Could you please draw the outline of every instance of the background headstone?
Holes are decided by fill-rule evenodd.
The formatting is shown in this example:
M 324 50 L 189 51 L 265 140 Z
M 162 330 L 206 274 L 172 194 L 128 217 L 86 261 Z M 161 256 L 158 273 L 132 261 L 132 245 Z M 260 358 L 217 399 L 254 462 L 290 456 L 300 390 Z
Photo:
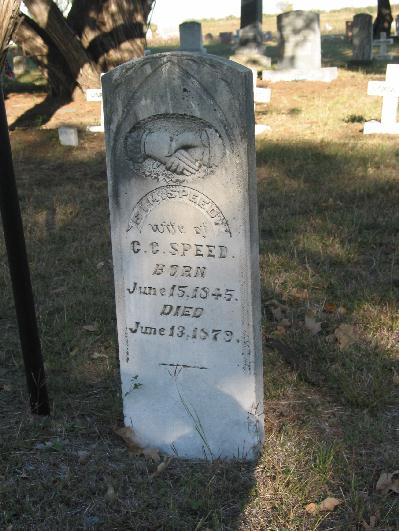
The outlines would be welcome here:
M 271 66 L 271 59 L 265 55 L 265 48 L 263 45 L 262 20 L 262 0 L 241 0 L 241 13 L 239 37 L 239 43 L 234 55 L 229 59 L 251 68 L 256 68 L 260 71 Z
M 20 55 L 18 56 L 14 56 L 12 66 L 13 64 L 13 71 L 15 76 L 18 76 L 24 74 L 27 70 L 27 58 L 24 56 Z
M 255 50 L 262 45 L 263 40 L 262 31 L 262 0 L 241 0 L 241 11 L 239 40 L 240 47 L 249 48 Z
M 121 65 L 103 76 L 107 161 L 119 344 L 125 423 L 133 428 L 142 445 L 159 448 L 167 454 L 190 458 L 255 458 L 263 439 L 263 400 L 255 162 L 252 72 L 236 64 L 214 56 L 175 52 L 155 55 Z
M 278 15 L 277 20 L 277 27 L 279 34 L 279 67 L 282 69 L 317 69 L 321 68 L 321 47 L 320 24 L 320 17 L 318 13 L 297 10 Z
M 279 34 L 279 69 L 275 71 L 271 70 L 263 70 L 261 79 L 273 82 L 286 81 L 313 81 L 330 82 L 336 79 L 338 74 L 338 69 L 335 67 L 321 68 L 321 43 L 319 13 L 298 10 L 280 14 L 277 18 L 277 26 Z
M 60 143 L 61 145 L 68 146 L 78 146 L 79 142 L 78 137 L 78 133 L 77 128 L 73 127 L 69 127 L 65 126 L 66 127 L 60 127 L 58 128 L 58 132 Z
M 233 33 L 231 32 L 221 32 L 220 31 L 219 36 L 220 43 L 225 44 L 231 44 L 233 39 Z
M 203 47 L 202 34 L 202 28 L 200 23 L 195 21 L 191 22 L 185 22 L 179 25 L 180 41 L 180 50 L 184 51 L 205 53 L 206 49 Z
M 399 124 L 397 118 L 399 91 L 399 65 L 395 64 L 388 64 L 386 71 L 386 81 L 369 81 L 368 86 L 368 95 L 383 97 L 381 116 L 381 122 L 375 120 L 364 123 L 364 134 L 399 134 Z
M 372 16 L 366 13 L 361 13 L 354 16 L 353 20 L 352 35 L 352 58 L 354 62 L 370 62 L 373 57 L 373 52 L 372 48 L 373 44 L 373 29 Z
M 391 56 L 388 54 L 388 50 L 387 46 L 393 44 L 393 39 L 391 38 L 387 38 L 386 33 L 387 32 L 381 32 L 380 35 L 379 39 L 373 41 L 373 45 L 379 47 L 379 51 L 375 58 L 379 60 L 390 60 Z
M 100 119 L 101 121 L 100 125 L 95 125 L 87 126 L 87 130 L 91 132 L 98 133 L 98 132 L 103 133 L 104 131 L 104 118 L 102 98 L 102 89 L 86 89 L 86 100 L 89 102 L 101 102 L 101 115 Z

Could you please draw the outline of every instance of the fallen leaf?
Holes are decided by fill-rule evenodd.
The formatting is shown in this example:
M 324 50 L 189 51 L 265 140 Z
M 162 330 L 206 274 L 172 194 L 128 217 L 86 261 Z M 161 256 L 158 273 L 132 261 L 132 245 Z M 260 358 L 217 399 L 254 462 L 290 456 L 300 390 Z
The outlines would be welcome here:
M 399 385 L 399 376 L 398 372 L 394 369 L 393 370 L 393 382 L 395 385 Z
M 347 312 L 347 311 L 343 306 L 339 306 L 337 310 L 337 314 L 341 316 L 345 315 Z
M 134 431 L 131 427 L 124 427 L 120 428 L 114 428 L 114 432 L 122 438 L 126 444 L 130 453 L 139 455 L 142 454 L 153 459 L 156 463 L 160 460 L 159 451 L 155 449 L 148 447 L 143 447 L 136 435 Z
M 319 510 L 325 512 L 333 511 L 336 507 L 343 503 L 342 500 L 332 497 L 327 497 L 326 499 L 322 501 L 319 505 Z
M 339 505 L 343 503 L 342 500 L 332 497 L 328 497 L 318 504 L 316 503 L 311 503 L 305 506 L 305 511 L 311 514 L 316 514 L 319 512 L 328 512 L 332 511 Z
M 275 333 L 275 335 L 281 336 L 285 334 L 286 334 L 286 328 L 284 326 L 278 325 L 274 333 Z
M 104 497 L 105 501 L 111 503 L 116 500 L 116 494 L 113 486 L 112 485 L 108 485 L 107 491 Z
M 392 473 L 388 473 L 382 472 L 377 482 L 376 486 L 376 490 L 381 492 L 382 494 L 386 494 L 390 491 L 394 492 L 399 494 L 399 470 L 397 470 Z
M 295 298 L 301 300 L 308 300 L 309 296 L 308 290 L 307 289 L 295 288 L 291 290 L 291 295 Z
M 346 324 L 342 324 L 333 332 L 338 342 L 340 349 L 345 349 L 357 341 L 357 335 L 354 326 Z
M 307 312 L 305 316 L 305 327 L 310 331 L 312 335 L 317 335 L 321 330 L 321 322 L 317 322 L 312 312 Z
M 90 452 L 86 451 L 78 451 L 78 460 L 79 464 L 86 464 L 88 461 L 90 457 Z
M 319 509 L 318 504 L 314 503 L 309 503 L 309 504 L 305 506 L 305 511 L 310 514 L 315 514 L 317 513 Z
M 102 262 L 97 263 L 96 267 L 97 269 L 101 269 L 104 265 L 104 264 L 103 260 Z
M 98 326 L 97 323 L 93 323 L 95 324 L 85 325 L 83 325 L 82 328 L 87 331 L 90 332 L 94 332 L 98 330 Z
M 291 322 L 287 319 L 282 319 L 280 323 L 279 322 L 279 326 L 288 328 L 289 327 L 291 326 Z
M 329 313 L 334 313 L 337 309 L 337 308 L 336 304 L 332 303 L 325 303 L 323 309 L 324 312 Z
M 151 480 L 152 479 L 161 474 L 169 465 L 172 459 L 173 458 L 169 457 L 162 462 L 158 465 L 156 471 L 149 476 Z

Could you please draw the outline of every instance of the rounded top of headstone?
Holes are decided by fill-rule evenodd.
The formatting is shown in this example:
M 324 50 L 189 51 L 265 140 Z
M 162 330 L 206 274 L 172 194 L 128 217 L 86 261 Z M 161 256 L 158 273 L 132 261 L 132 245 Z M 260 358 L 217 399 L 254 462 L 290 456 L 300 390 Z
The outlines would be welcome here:
M 353 16 L 355 17 L 352 18 L 356 19 L 363 18 L 367 18 L 372 19 L 372 15 L 367 13 L 359 13 Z
M 197 21 L 183 21 L 179 26 L 179 27 L 186 26 L 201 26 L 201 23 Z

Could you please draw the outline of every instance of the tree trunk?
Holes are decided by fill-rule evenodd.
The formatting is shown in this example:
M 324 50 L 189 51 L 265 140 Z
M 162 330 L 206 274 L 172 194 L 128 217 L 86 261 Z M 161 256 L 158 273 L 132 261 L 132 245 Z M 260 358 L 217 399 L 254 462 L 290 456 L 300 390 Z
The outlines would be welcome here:
M 8 45 L 17 23 L 20 5 L 20 0 L 3 0 L 0 4 L 0 72 L 2 70 L 6 56 Z
M 49 94 L 58 98 L 69 99 L 76 85 L 76 83 L 62 55 L 46 33 L 33 20 L 26 16 L 21 16 L 21 20 L 16 31 L 13 36 L 13 40 L 20 46 L 25 55 L 32 57 L 35 61 L 48 81 Z
M 101 71 L 105 72 L 112 68 L 133 58 L 143 56 L 145 40 L 144 26 L 154 0 L 135 0 L 75 0 L 67 19 L 69 23 L 81 40 L 83 46 L 100 67 Z
M 52 94 L 63 97 L 77 87 L 80 89 L 80 95 L 85 89 L 99 87 L 100 83 L 100 73 L 131 59 L 143 55 L 145 39 L 144 26 L 155 0 L 74 0 L 69 14 L 66 19 L 52 0 L 24 0 L 34 20 L 27 17 L 23 18 L 22 25 L 16 36 L 16 42 L 31 56 L 36 56 L 39 66 L 45 70 Z M 76 89 L 73 95 L 78 96 Z
M 374 22 L 373 27 L 373 34 L 374 38 L 379 38 L 381 33 L 381 32 L 385 32 L 388 38 L 390 36 L 391 30 L 391 25 L 393 20 L 391 8 L 390 4 L 390 0 L 378 0 L 378 5 L 377 16 Z
M 83 90 L 87 88 L 99 87 L 99 70 L 96 64 L 87 53 L 82 44 L 73 32 L 55 3 L 50 0 L 26 0 L 24 2 L 37 23 L 49 36 L 64 58 L 73 76 L 77 83 Z

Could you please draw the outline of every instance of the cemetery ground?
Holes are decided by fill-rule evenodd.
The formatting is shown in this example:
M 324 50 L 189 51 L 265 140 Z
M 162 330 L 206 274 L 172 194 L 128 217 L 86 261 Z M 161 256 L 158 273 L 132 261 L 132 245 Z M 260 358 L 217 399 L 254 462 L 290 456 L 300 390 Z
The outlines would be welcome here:
M 338 79 L 331 84 L 298 82 L 273 84 L 271 104 L 258 108 L 257 121 L 272 126 L 272 132 L 257 139 L 257 161 L 264 353 L 266 439 L 263 453 L 256 463 L 164 460 L 160 467 L 153 452 L 146 456 L 130 451 L 114 430 L 122 421 L 103 135 L 84 132 L 85 126 L 99 121 L 99 103 L 78 102 L 60 107 L 47 122 L 42 116 L 10 132 L 53 412 L 51 418 L 35 419 L 29 415 L 21 356 L 4 245 L 1 239 L 0 312 L 0 528 L 9 530 L 88 529 L 290 529 L 399 529 L 399 483 L 387 475 L 384 488 L 379 481 L 381 474 L 398 470 L 399 388 L 399 213 L 398 138 L 391 136 L 362 136 L 363 121 L 380 118 L 380 98 L 367 96 L 368 79 L 384 79 L 383 65 L 370 75 L 360 70 L 340 70 Z M 44 94 L 10 94 L 6 102 L 10 125 L 17 121 L 27 110 L 45 99 Z M 76 148 L 60 147 L 55 127 L 63 124 L 79 125 L 80 145 Z M 340 500 L 333 511 L 317 505 L 328 497 Z

